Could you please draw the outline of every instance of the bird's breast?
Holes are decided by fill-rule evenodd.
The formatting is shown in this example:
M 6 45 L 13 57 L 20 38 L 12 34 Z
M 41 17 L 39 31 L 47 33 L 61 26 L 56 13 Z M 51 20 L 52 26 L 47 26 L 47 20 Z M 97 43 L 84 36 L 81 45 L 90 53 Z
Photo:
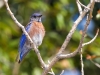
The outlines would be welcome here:
M 29 35 L 32 39 L 34 43 L 38 46 L 41 45 L 43 38 L 45 34 L 45 30 L 44 27 L 41 22 L 33 22 L 30 29 L 29 34 Z

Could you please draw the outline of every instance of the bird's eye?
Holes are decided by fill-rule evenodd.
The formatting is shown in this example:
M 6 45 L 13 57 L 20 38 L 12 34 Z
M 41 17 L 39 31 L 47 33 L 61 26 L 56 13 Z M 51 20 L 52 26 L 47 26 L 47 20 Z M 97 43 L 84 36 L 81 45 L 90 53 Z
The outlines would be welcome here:
M 36 18 L 36 16 L 32 16 L 35 18 Z

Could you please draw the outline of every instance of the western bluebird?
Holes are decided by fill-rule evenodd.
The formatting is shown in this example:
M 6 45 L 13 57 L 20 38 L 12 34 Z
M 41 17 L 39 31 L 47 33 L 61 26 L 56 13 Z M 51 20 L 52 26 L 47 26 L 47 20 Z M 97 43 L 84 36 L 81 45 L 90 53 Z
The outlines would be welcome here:
M 36 46 L 37 47 L 41 45 L 42 44 L 42 40 L 43 40 L 45 34 L 45 30 L 43 25 L 41 21 L 41 16 L 43 16 L 39 13 L 34 13 L 33 15 L 32 13 L 32 17 L 31 15 L 30 21 L 26 27 L 27 28 L 25 28 L 30 37 L 33 41 Z M 19 52 L 18 59 L 17 60 L 19 64 L 26 55 L 32 48 L 32 47 L 30 43 L 27 39 L 26 35 L 23 33 L 20 40 L 19 47 Z

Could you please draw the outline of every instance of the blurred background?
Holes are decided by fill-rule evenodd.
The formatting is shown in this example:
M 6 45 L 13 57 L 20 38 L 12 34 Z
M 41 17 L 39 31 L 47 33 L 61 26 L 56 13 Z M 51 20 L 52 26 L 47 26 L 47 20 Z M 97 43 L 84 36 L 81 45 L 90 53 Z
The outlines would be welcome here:
M 65 39 L 69 31 L 73 25 L 73 22 L 79 17 L 77 5 L 75 0 L 9 0 L 8 2 L 12 12 L 13 12 L 18 21 L 25 26 L 26 26 L 29 21 L 31 15 L 35 12 L 39 12 L 43 14 L 42 21 L 46 30 L 46 36 L 45 36 L 42 44 L 39 48 L 41 55 L 46 63 L 48 59 L 53 58 L 53 56 L 57 53 Z M 2 0 L 0 0 L 0 75 L 12 75 L 12 73 L 16 57 L 18 53 L 18 48 L 20 37 L 22 33 L 21 29 L 15 24 L 10 16 L 7 11 Z M 100 68 L 96 67 L 91 61 L 86 58 L 89 56 L 96 56 L 96 57 L 92 59 L 94 61 L 100 64 L 100 57 L 99 59 L 100 53 L 100 36 L 99 34 L 97 38 L 94 42 L 83 48 L 83 57 L 84 65 L 85 75 L 100 75 Z M 63 75 L 81 75 L 80 72 L 81 71 L 80 58 L 79 54 L 74 57 L 67 59 L 63 59 L 56 63 L 53 67 L 53 69 L 56 75 L 59 75 L 59 72 L 60 74 L 62 70 L 66 70 L 65 71 Z M 25 58 L 21 65 L 20 64 L 19 74 L 17 75 L 41 75 L 42 70 L 39 62 L 35 53 L 36 52 L 31 51 Z M 92 19 L 88 28 L 86 37 L 84 41 L 85 42 L 87 42 L 93 38 L 96 32 L 97 28 L 100 28 L 100 3 L 96 3 L 93 12 L 93 19 Z M 86 17 L 84 17 L 82 21 L 81 21 L 71 40 L 65 51 L 65 53 L 69 53 L 72 52 L 77 49 L 81 36 L 80 30 L 81 32 L 84 28 L 85 23 L 86 21 Z M 89 0 L 81 0 L 82 3 L 86 5 L 89 3 Z

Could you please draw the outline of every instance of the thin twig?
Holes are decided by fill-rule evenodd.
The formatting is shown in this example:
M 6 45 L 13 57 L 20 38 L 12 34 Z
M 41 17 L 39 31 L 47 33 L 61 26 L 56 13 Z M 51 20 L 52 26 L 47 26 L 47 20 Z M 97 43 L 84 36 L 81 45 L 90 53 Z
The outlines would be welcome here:
M 88 8 L 88 7 L 84 5 L 78 0 L 77 2 L 82 6 L 87 9 L 90 10 L 90 8 Z
M 97 63 L 92 60 L 90 60 L 93 64 L 99 68 L 100 68 L 100 64 Z
M 52 68 L 51 67 L 51 72 L 48 72 L 49 74 L 54 75 L 55 75 L 55 74 Z M 50 64 L 50 61 L 48 59 L 48 64 Z
M 82 57 L 83 59 L 82 52 L 82 48 L 81 51 L 80 55 L 81 65 L 81 74 L 84 75 L 84 67 L 83 61 Z M 94 38 L 88 42 L 83 44 L 82 43 L 82 47 L 91 43 L 95 40 L 98 35 L 99 31 L 99 29 L 98 29 Z M 92 63 L 96 65 L 96 66 L 100 68 L 100 65 L 99 64 L 94 62 L 91 60 Z
M 51 68 L 51 72 L 48 72 L 49 74 L 54 75 L 56 74 L 54 72 Z
M 22 30 L 24 34 L 25 34 L 27 38 L 30 42 L 34 49 L 34 50 L 36 53 L 41 64 L 44 69 L 46 67 L 46 65 L 42 59 L 41 55 L 40 55 L 39 51 L 36 47 L 34 43 L 26 31 L 23 25 L 18 22 L 14 15 L 11 11 L 9 7 L 8 2 L 5 0 L 4 1 L 4 2 L 6 6 L 7 10 L 11 17 L 13 19 L 17 26 L 19 26 Z
M 81 50 L 80 56 L 81 66 L 81 74 L 84 75 L 84 67 L 83 58 L 82 51 L 82 47 Z
M 99 31 L 99 30 L 98 28 L 96 34 L 93 39 L 88 42 L 82 44 L 82 47 L 91 43 L 97 38 Z
M 92 14 L 95 3 L 95 0 L 90 0 L 90 3 L 92 3 L 90 11 L 90 17 L 92 18 L 93 17 Z
M 63 69 L 62 72 L 61 71 L 60 75 L 63 75 L 64 71 Z
M 86 26 L 88 26 L 90 22 L 90 21 L 92 18 L 92 14 L 95 2 L 93 1 L 90 2 L 92 3 L 89 15 L 87 15 L 87 19 Z M 84 66 L 82 56 L 83 58 L 82 53 L 82 47 L 81 49 L 80 57 L 81 61 L 81 74 L 84 75 Z M 86 34 L 86 31 L 82 32 L 84 33 L 85 32 Z
M 82 14 L 82 8 L 80 4 L 79 5 L 79 0 L 76 0 L 77 6 L 80 14 Z

